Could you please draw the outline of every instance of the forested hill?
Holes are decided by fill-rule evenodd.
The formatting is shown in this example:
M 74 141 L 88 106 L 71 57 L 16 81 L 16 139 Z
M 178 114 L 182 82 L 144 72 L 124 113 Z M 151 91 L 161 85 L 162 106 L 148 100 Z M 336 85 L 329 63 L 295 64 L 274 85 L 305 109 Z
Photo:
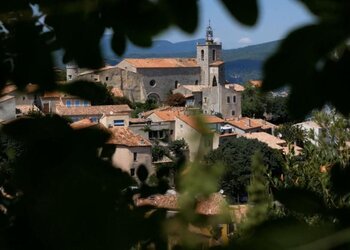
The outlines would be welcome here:
M 224 50 L 223 53 L 223 58 L 226 63 L 226 80 L 233 82 L 244 82 L 251 79 L 261 79 L 262 76 L 261 71 L 263 61 L 275 51 L 280 41 L 274 41 L 261 44 L 244 47 L 236 49 Z M 124 57 L 135 58 L 173 57 L 195 57 L 196 51 L 196 44 L 205 42 L 204 39 L 194 40 L 176 43 L 174 43 L 164 40 L 156 40 L 151 48 L 140 48 L 133 45 L 129 45 L 124 56 Z M 107 64 L 114 65 L 121 61 L 123 59 L 116 56 L 111 49 L 110 45 L 111 35 L 105 35 L 101 42 L 102 51 Z M 60 61 L 61 53 L 57 53 L 57 61 Z M 57 64 L 62 67 L 61 63 Z

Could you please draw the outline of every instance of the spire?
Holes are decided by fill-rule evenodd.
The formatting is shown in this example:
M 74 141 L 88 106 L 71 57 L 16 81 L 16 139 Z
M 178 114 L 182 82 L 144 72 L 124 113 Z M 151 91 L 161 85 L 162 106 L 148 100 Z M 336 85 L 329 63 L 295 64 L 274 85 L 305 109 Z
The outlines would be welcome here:
M 211 22 L 209 18 L 209 25 L 207 26 L 206 33 L 206 42 L 209 43 L 213 43 L 213 30 L 211 26 Z

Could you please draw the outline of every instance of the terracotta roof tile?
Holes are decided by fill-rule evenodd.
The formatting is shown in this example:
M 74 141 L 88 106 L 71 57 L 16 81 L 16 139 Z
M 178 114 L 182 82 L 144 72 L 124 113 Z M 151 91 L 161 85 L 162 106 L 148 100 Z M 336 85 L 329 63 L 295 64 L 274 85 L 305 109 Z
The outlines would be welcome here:
M 142 198 L 136 197 L 135 202 L 136 206 L 153 206 L 158 208 L 162 208 L 172 210 L 180 210 L 179 203 L 179 195 L 169 195 L 171 194 L 162 195 L 158 195 L 154 195 L 150 197 L 146 198 Z M 196 213 L 206 215 L 218 215 L 222 213 L 222 208 L 227 205 L 226 201 L 222 195 L 217 193 L 214 193 L 205 199 L 197 200 L 196 210 L 195 208 Z
M 249 118 L 245 117 L 241 117 L 243 118 L 237 118 L 227 119 L 226 121 L 230 124 L 243 130 L 247 130 L 254 129 L 262 127 L 263 124 L 259 122 L 258 122 L 254 119 Z
M 237 92 L 243 92 L 245 90 L 244 86 L 243 86 L 239 84 L 233 83 L 229 83 L 224 85 L 226 86 L 224 87 L 232 89 Z
M 89 119 L 83 119 L 81 120 L 70 124 L 70 126 L 74 129 L 81 129 L 93 126 L 97 124 L 98 123 L 94 123 Z
M 153 114 L 154 112 L 161 111 L 179 111 L 183 112 L 185 109 L 185 107 L 176 107 L 166 106 L 162 106 L 164 107 L 160 107 L 146 112 L 142 113 L 142 116 L 146 118 Z
M 127 105 L 112 105 L 90 106 L 68 107 L 60 105 L 59 105 L 57 106 L 56 107 L 56 113 L 63 116 L 82 116 L 87 115 L 85 116 L 100 115 L 110 115 L 124 113 L 129 113 L 133 110 Z
M 125 59 L 125 60 L 136 68 L 170 68 L 187 67 L 191 67 L 191 68 L 195 67 L 199 67 L 195 58 L 157 58 L 137 59 L 133 59 L 127 58 L 129 59 Z
M 38 107 L 34 105 L 16 105 L 16 109 L 20 110 L 22 114 L 26 114 L 30 112 L 31 111 L 40 111 Z
M 171 110 L 157 111 L 153 113 L 158 116 L 161 120 L 166 121 L 175 121 L 177 116 L 183 113 L 184 112 L 180 109 L 174 109 L 176 110 Z
M 177 118 L 181 120 L 196 130 L 202 133 L 206 133 L 210 132 L 208 129 L 208 128 L 200 126 L 199 122 L 200 122 L 202 119 L 205 124 L 217 123 L 221 123 L 225 121 L 224 120 L 218 117 L 214 116 L 200 116 L 200 117 L 184 115 L 178 115 Z
M 284 150 L 283 149 L 286 143 L 286 141 L 274 136 L 269 134 L 265 132 L 253 132 L 255 133 L 251 133 L 243 134 L 242 136 L 249 139 L 256 139 L 267 144 L 269 147 L 280 150 Z
M 111 144 L 120 145 L 131 147 L 151 147 L 152 145 L 148 140 L 137 134 L 136 134 L 129 129 L 125 127 L 115 127 L 110 129 L 112 136 L 108 142 L 107 143 L 107 144 Z

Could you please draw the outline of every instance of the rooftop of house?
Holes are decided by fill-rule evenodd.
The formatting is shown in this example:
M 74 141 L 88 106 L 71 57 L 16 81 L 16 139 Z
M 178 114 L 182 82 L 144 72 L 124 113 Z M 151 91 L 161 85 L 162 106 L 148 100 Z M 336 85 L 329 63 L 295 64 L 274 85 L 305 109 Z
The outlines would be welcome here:
M 141 136 L 137 134 L 136 134 L 129 129 L 125 127 L 113 127 L 115 128 L 110 128 L 112 135 L 107 144 L 121 145 L 129 147 L 150 147 L 152 146 L 151 142 Z
M 216 61 L 210 64 L 210 66 L 219 66 L 224 64 L 224 61 L 218 60 L 220 61 Z
M 181 86 L 178 86 L 186 89 L 192 92 L 201 92 L 204 90 L 202 89 L 208 88 L 207 86 L 203 85 L 179 85 Z
M 190 116 L 183 114 L 179 115 L 176 117 L 181 120 L 191 127 L 198 131 L 202 133 L 208 133 L 209 131 L 205 124 L 210 124 L 221 123 L 225 122 L 224 120 L 218 117 L 214 116 L 207 115 L 201 116 Z M 203 123 L 204 126 L 200 125 L 201 121 L 203 121 L 204 125 Z
M 16 105 L 16 109 L 17 109 L 23 114 L 27 114 L 32 111 L 40 111 L 38 107 L 33 104 L 34 105 Z
M 147 111 L 142 113 L 142 117 L 145 117 L 146 118 L 153 114 L 154 112 L 161 111 L 185 111 L 185 107 L 178 107 L 166 106 L 162 106 L 164 107 L 160 107 L 152 110 Z
M 177 116 L 183 113 L 184 110 L 182 109 L 175 109 L 173 110 L 167 110 L 159 111 L 155 111 L 154 114 L 158 116 L 161 120 L 166 121 L 175 121 Z
M 87 119 L 83 119 L 79 121 L 71 123 L 70 126 L 74 129 L 80 129 L 87 128 L 98 124 L 91 121 L 92 120 L 85 118 Z
M 79 116 L 106 115 L 113 115 L 120 114 L 129 113 L 133 110 L 127 105 L 122 104 L 124 105 L 112 105 L 90 106 L 67 107 L 62 105 L 57 105 L 56 108 L 56 113 L 63 116 Z
M 191 67 L 191 68 L 195 67 L 199 67 L 195 58 L 155 58 L 135 59 L 128 58 L 124 60 L 129 63 L 136 68 L 170 68 L 187 67 Z
M 246 117 L 241 117 L 243 118 L 235 118 L 227 119 L 226 121 L 233 126 L 243 130 L 248 130 L 253 129 L 260 128 L 264 125 L 256 119 L 254 119 Z
M 286 143 L 286 141 L 272 135 L 265 132 L 253 132 L 255 133 L 251 133 L 243 134 L 242 136 L 249 139 L 256 139 L 267 144 L 270 147 L 275 149 L 282 150 Z
M 146 206 L 152 206 L 158 208 L 162 208 L 170 210 L 180 210 L 179 201 L 179 195 L 173 194 L 167 194 L 163 195 L 157 194 L 159 195 L 154 195 L 147 198 L 143 198 L 135 197 L 134 201 L 137 207 Z M 221 209 L 227 205 L 227 203 L 222 195 L 218 193 L 214 193 L 206 199 L 197 200 L 196 208 L 195 209 L 196 213 L 204 215 L 217 215 L 222 214 L 223 210 Z
M 231 83 L 227 83 L 226 85 L 225 83 L 225 87 L 231 89 L 232 89 L 237 92 L 243 92 L 245 90 L 244 86 L 240 85 L 242 84 Z

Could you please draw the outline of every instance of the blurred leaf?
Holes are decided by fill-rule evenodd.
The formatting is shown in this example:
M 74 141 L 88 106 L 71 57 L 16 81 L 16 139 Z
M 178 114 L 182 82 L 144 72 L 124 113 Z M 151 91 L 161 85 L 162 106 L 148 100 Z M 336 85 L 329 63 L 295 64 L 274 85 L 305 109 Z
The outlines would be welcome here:
M 326 212 L 326 208 L 323 200 L 315 193 L 311 191 L 305 189 L 299 188 L 285 188 L 287 189 L 278 190 L 274 195 L 275 199 L 282 203 L 286 208 L 292 211 L 306 215 L 313 215 Z
M 327 236 L 334 231 L 333 226 L 331 225 L 314 226 L 314 227 L 308 225 L 291 218 L 285 218 L 281 219 L 277 219 L 268 221 L 262 224 L 256 228 L 254 233 L 248 237 L 243 238 L 242 240 L 234 241 L 230 248 L 235 249 L 258 249 L 264 250 L 287 249 L 296 249 L 299 247 L 301 248 L 305 245 L 312 242 Z
M 345 0 L 321 0 L 323 1 L 317 0 L 298 0 L 301 2 L 314 14 L 320 18 L 325 19 L 329 21 L 338 21 L 342 18 L 346 16 L 346 12 L 349 8 L 349 1 Z
M 97 102 L 104 102 L 108 95 L 108 90 L 102 84 L 85 81 L 75 81 L 75 82 L 58 86 L 58 90 L 72 95 L 77 96 L 83 99 L 92 101 Z
M 258 12 L 258 7 L 257 0 L 221 0 L 222 2 L 236 19 L 243 24 L 251 26 L 257 23 L 259 13 Z
M 288 85 L 291 87 L 291 93 L 289 97 L 289 107 L 291 114 L 298 118 L 302 118 L 314 108 L 321 107 L 330 100 L 329 96 L 323 94 L 330 84 L 321 87 L 318 76 L 323 69 L 322 62 L 328 57 L 335 47 L 344 41 L 346 34 L 341 26 L 337 26 L 324 23 L 312 25 L 304 27 L 292 32 L 288 36 L 282 43 L 277 52 L 267 60 L 264 66 L 264 80 L 263 89 L 267 91 L 276 89 Z
M 345 195 L 350 193 L 350 185 L 349 181 L 350 177 L 350 166 L 348 165 L 344 167 L 345 166 L 342 166 L 338 163 L 331 167 L 330 177 L 331 187 L 331 188 L 336 194 L 341 195 Z
M 124 35 L 125 34 L 121 34 L 117 31 L 114 31 L 114 32 L 111 43 L 112 48 L 115 53 L 120 56 L 125 52 L 126 46 L 126 39 Z

